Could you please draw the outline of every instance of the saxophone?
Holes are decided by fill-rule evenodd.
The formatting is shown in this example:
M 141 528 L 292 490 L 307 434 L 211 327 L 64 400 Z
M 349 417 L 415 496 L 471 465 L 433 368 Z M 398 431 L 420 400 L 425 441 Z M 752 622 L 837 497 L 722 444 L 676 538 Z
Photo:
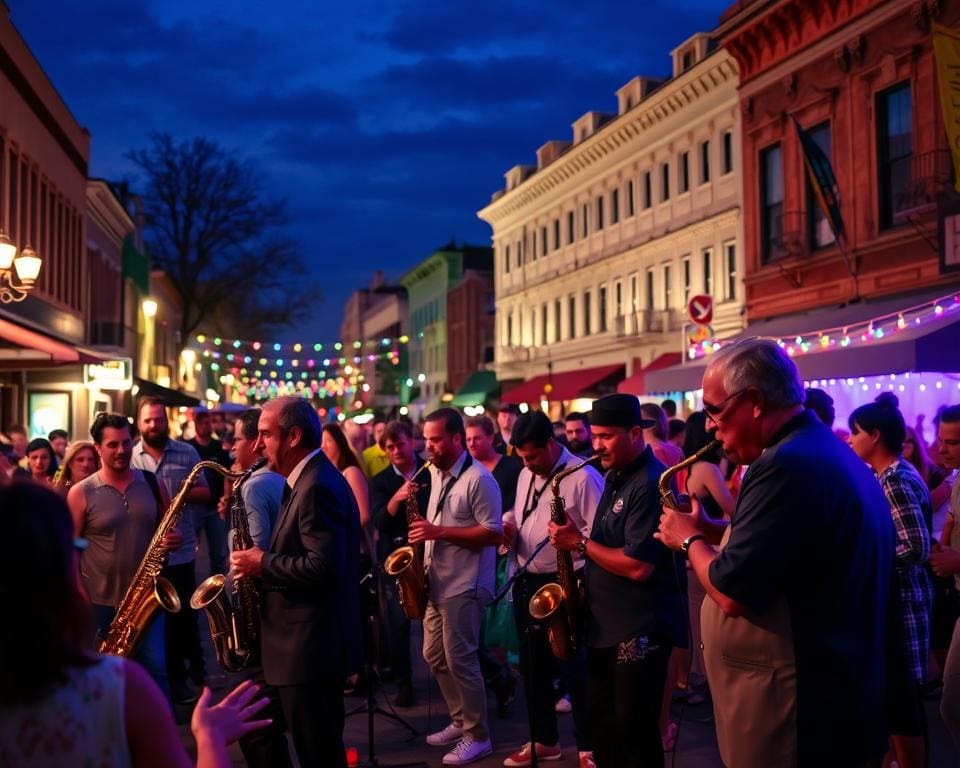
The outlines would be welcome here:
M 683 512 L 690 512 L 689 499 L 686 494 L 676 494 L 670 486 L 673 478 L 679 471 L 690 466 L 699 460 L 703 456 L 719 447 L 722 443 L 717 440 L 713 440 L 690 456 L 678 463 L 668 468 L 662 473 L 658 482 L 658 490 L 660 494 L 661 506 Z
M 189 493 L 205 468 L 214 469 L 228 477 L 233 475 L 214 461 L 201 461 L 192 468 L 160 521 L 143 558 L 119 605 L 105 637 L 99 643 L 99 653 L 127 657 L 134 652 L 145 629 L 159 608 L 175 614 L 181 610 L 181 603 L 174 587 L 169 581 L 159 575 L 169 550 L 162 543 L 163 538 L 176 527 Z
M 423 563 L 423 544 L 413 545 L 408 544 L 397 548 L 384 561 L 384 572 L 395 579 L 397 591 L 404 615 L 410 620 L 422 620 L 425 614 L 427 605 L 427 580 Z M 416 520 L 422 519 L 415 493 L 411 493 L 405 501 L 406 518 L 408 526 Z M 411 477 L 411 482 L 432 463 L 428 461 Z
M 557 581 L 544 585 L 530 598 L 528 611 L 533 619 L 546 625 L 551 649 L 559 660 L 569 660 L 577 653 L 582 619 L 581 594 L 573 566 L 572 552 L 557 548 Z M 560 482 L 566 477 L 599 460 L 601 454 L 594 454 L 585 460 L 556 474 L 551 481 L 551 494 L 550 513 L 551 521 L 558 525 L 565 525 L 567 521 L 564 499 L 560 494 Z
M 234 581 L 235 600 L 228 595 L 225 575 L 214 574 L 202 582 L 193 593 L 190 602 L 191 609 L 206 611 L 213 646 L 218 662 L 226 671 L 235 672 L 259 663 L 260 653 L 260 636 L 259 589 L 254 578 L 239 578 Z M 233 475 L 237 478 L 231 491 L 230 502 L 230 512 L 234 551 L 251 548 L 254 544 L 249 529 L 249 522 L 240 489 L 251 475 L 267 463 L 267 458 L 260 458 L 242 474 Z

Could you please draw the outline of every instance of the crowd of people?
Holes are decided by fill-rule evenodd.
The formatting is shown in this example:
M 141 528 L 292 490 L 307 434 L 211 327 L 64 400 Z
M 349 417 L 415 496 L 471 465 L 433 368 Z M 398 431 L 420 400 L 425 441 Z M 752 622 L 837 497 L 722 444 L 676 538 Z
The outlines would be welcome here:
M 502 717 L 509 712 L 521 679 L 531 737 L 502 762 L 513 768 L 562 757 L 557 714 L 570 710 L 579 767 L 661 766 L 679 735 L 669 704 L 679 695 L 694 703 L 699 672 L 712 695 L 720 754 L 726 766 L 925 766 L 927 749 L 923 699 L 939 695 L 943 721 L 960 750 L 960 484 L 960 406 L 947 405 L 936 414 L 934 447 L 925 443 L 921 421 L 908 427 L 892 393 L 860 405 L 838 429 L 829 395 L 803 386 L 793 362 L 776 344 L 751 338 L 713 355 L 703 379 L 703 409 L 679 420 L 674 402 L 651 403 L 623 393 L 599 398 L 588 413 L 569 413 L 560 421 L 504 403 L 494 419 L 440 407 L 416 424 L 406 418 L 324 424 L 307 400 L 281 397 L 220 424 L 202 409 L 193 414 L 191 440 L 174 439 L 163 403 L 143 398 L 132 421 L 119 414 L 99 414 L 87 442 L 58 433 L 28 441 L 24 430 L 13 426 L 0 441 L 0 504 L 17 534 L 0 588 L 8 594 L 13 576 L 43 568 L 43 606 L 10 603 L 36 630 L 29 638 L 4 632 L 2 652 L 33 660 L 0 685 L 0 763 L 47 766 L 52 749 L 122 753 L 139 765 L 145 717 L 170 730 L 172 704 L 197 702 L 192 724 L 202 764 L 222 765 L 227 741 L 237 738 L 249 766 L 292 765 L 287 736 L 301 766 L 344 766 L 344 687 L 393 683 L 396 707 L 415 704 L 410 610 L 381 564 L 400 546 L 419 551 L 427 597 L 421 654 L 444 699 L 450 722 L 425 738 L 446 765 L 467 765 L 492 754 L 488 693 Z M 258 584 L 260 632 L 246 683 L 212 706 L 192 595 L 200 580 L 195 558 L 200 540 L 206 543 L 212 572 Z M 95 638 L 104 636 L 169 504 L 199 461 L 218 463 L 241 481 L 207 469 L 183 497 L 179 523 L 163 537 L 164 575 L 182 610 L 157 614 L 139 639 L 131 661 L 97 657 Z M 79 706 L 92 687 L 114 692 L 102 700 L 107 724 L 86 740 L 52 739 L 27 755 L 6 751 L 27 724 Z M 532 617 L 530 600 L 558 581 L 580 611 Z M 231 528 L 243 514 L 251 544 L 239 547 Z M 573 594 L 559 561 L 573 565 Z M 566 653 L 557 651 L 557 632 L 568 639 Z M 172 746 L 168 765 L 186 759 Z

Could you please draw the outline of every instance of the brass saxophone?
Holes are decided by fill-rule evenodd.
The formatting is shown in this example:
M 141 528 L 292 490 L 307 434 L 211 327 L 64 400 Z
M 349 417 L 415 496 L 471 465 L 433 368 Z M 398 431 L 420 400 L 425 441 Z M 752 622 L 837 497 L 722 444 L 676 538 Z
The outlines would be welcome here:
M 234 579 L 235 600 L 230 598 L 226 586 L 226 577 L 221 574 L 214 574 L 202 582 L 193 593 L 190 602 L 191 609 L 206 611 L 213 646 L 218 662 L 226 671 L 235 672 L 260 663 L 260 616 L 259 609 L 260 593 L 255 579 L 250 577 Z M 249 522 L 240 489 L 251 475 L 267 463 L 267 458 L 260 458 L 244 472 L 233 476 L 237 478 L 231 491 L 230 512 L 234 551 L 251 548 L 254 544 L 249 529 Z
M 214 461 L 201 461 L 192 468 L 160 521 L 143 558 L 119 605 L 105 637 L 99 643 L 99 653 L 127 657 L 134 652 L 145 629 L 159 608 L 175 614 L 181 610 L 181 603 L 174 587 L 169 581 L 159 575 L 169 550 L 162 543 L 163 538 L 176 527 L 188 494 L 205 468 L 215 469 L 226 476 L 235 476 Z
M 573 566 L 572 552 L 557 548 L 557 581 L 544 585 L 530 598 L 528 610 L 534 621 L 545 624 L 551 649 L 559 660 L 568 660 L 575 655 L 578 647 L 582 618 L 581 593 Z M 556 474 L 551 481 L 551 521 L 558 525 L 565 525 L 567 521 L 564 499 L 560 494 L 560 482 L 566 477 L 599 460 L 601 456 L 598 452 L 572 467 L 564 469 Z
M 397 591 L 404 615 L 411 620 L 422 620 L 425 614 L 427 605 L 427 580 L 423 563 L 423 555 L 424 547 L 422 543 L 417 545 L 404 545 L 394 550 L 384 561 L 384 572 L 395 579 Z M 415 493 L 411 493 L 405 502 L 406 517 L 408 526 L 416 520 L 422 519 Z M 428 461 L 411 477 L 411 482 L 423 471 L 430 466 L 432 462 Z
M 660 494 L 661 505 L 682 512 L 690 512 L 689 500 L 685 494 L 676 495 L 670 486 L 673 477 L 681 470 L 690 466 L 696 462 L 703 456 L 719 447 L 722 443 L 717 440 L 713 440 L 689 457 L 668 468 L 662 473 L 658 482 L 658 490 Z

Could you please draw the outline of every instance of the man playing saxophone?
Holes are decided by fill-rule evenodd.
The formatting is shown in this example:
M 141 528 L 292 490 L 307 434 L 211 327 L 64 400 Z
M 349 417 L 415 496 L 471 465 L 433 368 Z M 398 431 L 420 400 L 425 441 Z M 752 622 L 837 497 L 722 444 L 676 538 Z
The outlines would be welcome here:
M 504 515 L 504 537 L 519 565 L 528 564 L 526 573 L 518 577 L 513 589 L 513 604 L 520 651 L 520 666 L 539 759 L 557 759 L 561 756 L 554 699 L 553 682 L 557 672 L 570 695 L 573 708 L 574 733 L 580 757 L 579 768 L 592 768 L 592 748 L 585 696 L 586 666 L 582 645 L 573 658 L 555 663 L 545 631 L 528 631 L 531 620 L 528 608 L 531 597 L 545 584 L 558 582 L 558 563 L 556 550 L 546 546 L 530 561 L 539 543 L 547 536 L 552 504 L 551 482 L 563 471 L 578 466 L 582 461 L 555 439 L 551 422 L 543 413 L 531 411 L 520 416 L 514 425 L 510 440 L 524 466 L 519 475 L 515 507 Z M 562 478 L 559 483 L 559 494 L 566 516 L 583 536 L 589 535 L 601 493 L 603 479 L 594 467 L 588 465 Z M 504 761 L 505 766 L 525 766 L 531 763 L 531 746 L 529 742 Z M 574 568 L 582 569 L 584 559 L 574 554 Z
M 594 401 L 591 417 L 593 445 L 606 472 L 604 488 L 588 539 L 571 520 L 565 526 L 549 525 L 551 541 L 557 548 L 577 552 L 585 559 L 585 639 L 587 658 L 587 697 L 591 718 L 594 752 L 597 768 L 663 767 L 663 753 L 658 720 L 667 665 L 673 645 L 685 638 L 686 625 L 680 596 L 686 591 L 686 577 L 682 561 L 654 538 L 660 512 L 658 480 L 664 468 L 643 440 L 643 430 L 653 424 L 642 416 L 636 396 L 615 393 Z
M 285 735 L 285 721 L 277 690 L 265 683 L 262 666 L 247 667 L 247 672 L 270 702 L 261 717 L 271 719 L 271 725 L 248 734 L 238 741 L 249 768 L 285 768 L 292 765 Z M 255 546 L 266 551 L 280 510 L 285 482 L 284 477 L 263 465 L 251 473 L 241 484 L 239 490 L 249 535 Z M 257 440 L 260 409 L 250 409 L 240 414 L 235 423 L 235 439 L 236 469 L 246 473 L 263 457 L 263 445 Z M 227 519 L 231 529 L 228 533 L 227 540 L 231 553 L 234 547 L 234 522 L 228 509 Z M 256 651 L 260 652 L 258 638 Z
M 131 467 L 133 443 L 129 423 L 124 415 L 113 413 L 99 413 L 93 423 L 90 431 L 102 467 L 89 477 L 71 487 L 67 497 L 76 537 L 87 543 L 79 558 L 81 583 L 89 599 L 95 628 L 100 636 L 105 636 L 118 606 L 147 550 L 168 501 L 152 474 Z M 165 616 L 161 610 L 148 625 L 133 656 L 150 674 L 170 701 L 171 695 L 166 665 L 165 642 Z M 173 550 L 182 544 L 183 538 L 179 531 L 171 530 L 163 540 L 163 546 Z

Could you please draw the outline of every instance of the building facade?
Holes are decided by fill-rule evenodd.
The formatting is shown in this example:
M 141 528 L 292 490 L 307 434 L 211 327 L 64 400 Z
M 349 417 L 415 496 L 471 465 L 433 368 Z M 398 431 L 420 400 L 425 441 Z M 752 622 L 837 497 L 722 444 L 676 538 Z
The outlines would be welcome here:
M 839 4 L 825 0 L 786 2 L 757 1 L 736 3 L 724 15 L 716 34 L 741 69 L 739 96 L 743 128 L 744 221 L 746 304 L 750 321 L 849 301 L 891 295 L 951 282 L 951 276 L 941 273 L 937 245 L 938 202 L 948 197 L 953 183 L 950 156 L 937 93 L 936 65 L 932 51 L 931 22 L 957 27 L 960 11 L 955 3 L 858 0 Z M 831 161 L 840 195 L 843 235 L 839 244 L 817 205 L 806 172 L 795 121 L 809 133 Z
M 491 271 L 492 255 L 491 248 L 450 243 L 432 254 L 403 275 L 399 282 L 407 289 L 409 317 L 409 375 L 406 381 L 411 388 L 409 407 L 417 414 L 429 411 L 441 405 L 443 394 L 451 392 L 448 379 L 448 328 L 447 315 L 449 291 L 460 281 L 467 270 Z
M 617 115 L 588 112 L 573 124 L 572 141 L 549 141 L 537 150 L 537 166 L 518 165 L 506 173 L 506 184 L 477 215 L 493 227 L 497 323 L 494 367 L 501 382 L 543 380 L 546 384 L 532 399 L 555 402 L 578 392 L 552 386 L 552 376 L 591 369 L 608 377 L 612 365 L 625 367 L 612 378 L 623 378 L 667 354 L 676 355 L 686 344 L 687 305 L 691 297 L 705 293 L 714 299 L 712 333 L 720 338 L 741 329 L 743 304 L 739 161 L 740 127 L 736 96 L 737 62 L 707 36 L 699 33 L 672 51 L 673 74 L 665 83 L 638 76 L 619 89 Z
M 449 337 L 457 341 L 449 346 L 447 354 L 447 387 L 450 392 L 458 392 L 473 374 L 483 370 L 493 362 L 495 323 L 495 300 L 493 275 L 492 270 L 467 269 L 457 285 L 450 289 L 447 299 L 447 317 Z

